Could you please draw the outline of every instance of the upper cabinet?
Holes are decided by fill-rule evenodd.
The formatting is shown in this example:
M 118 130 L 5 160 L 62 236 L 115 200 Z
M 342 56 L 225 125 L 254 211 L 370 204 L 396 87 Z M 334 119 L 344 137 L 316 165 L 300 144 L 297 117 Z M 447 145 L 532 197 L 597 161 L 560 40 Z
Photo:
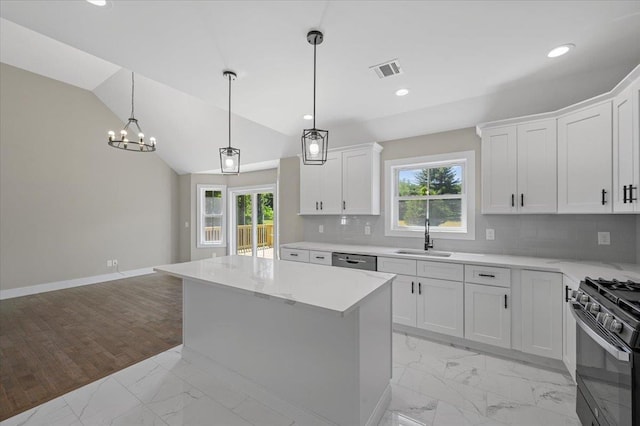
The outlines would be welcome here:
M 304 165 L 301 161 L 300 170 L 300 215 L 340 215 L 345 214 L 376 215 L 380 214 L 380 154 L 382 147 L 378 144 L 374 143 L 342 149 L 331 150 L 328 154 L 327 161 L 324 165 Z
M 557 111 L 478 125 L 477 132 L 482 141 L 482 213 L 640 213 L 639 193 L 640 183 L 640 64 L 621 82 L 612 91 Z
M 626 89 L 613 99 L 612 109 L 613 127 L 613 206 L 614 212 L 640 212 L 639 194 L 638 190 L 640 182 L 640 80 L 639 78 Z
M 534 122 L 497 128 L 487 129 L 482 135 L 482 213 L 556 213 L 556 125 L 555 120 L 543 120 Z
M 611 102 L 607 102 L 568 114 L 558 119 L 558 213 L 612 213 L 611 190 L 612 153 L 611 134 Z

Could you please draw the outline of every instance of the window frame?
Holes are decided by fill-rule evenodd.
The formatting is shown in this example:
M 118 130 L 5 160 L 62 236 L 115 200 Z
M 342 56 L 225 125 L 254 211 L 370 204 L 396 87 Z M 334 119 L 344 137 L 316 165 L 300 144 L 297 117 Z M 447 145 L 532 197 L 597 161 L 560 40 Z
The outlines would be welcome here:
M 397 227 L 397 219 L 399 215 L 399 201 L 406 200 L 416 200 L 461 199 L 462 206 L 461 210 L 463 224 L 466 220 L 466 227 L 453 229 L 430 227 L 431 238 L 475 240 L 475 151 L 457 152 L 391 160 L 385 160 L 385 204 L 387 213 L 385 219 L 385 236 L 424 238 L 424 226 Z M 462 194 L 412 196 L 398 196 L 398 171 L 409 169 L 445 167 L 455 165 L 462 166 Z
M 197 248 L 210 248 L 227 247 L 227 226 L 226 215 L 227 189 L 226 185 L 202 184 L 197 184 L 196 194 L 197 200 L 197 208 L 196 212 L 197 218 L 197 225 L 196 229 L 197 235 Z M 220 215 L 209 215 L 212 216 L 221 218 L 221 240 L 216 242 L 208 242 L 204 241 L 204 219 L 205 215 L 203 210 L 204 206 L 204 195 L 207 190 L 219 191 L 221 194 L 222 203 Z

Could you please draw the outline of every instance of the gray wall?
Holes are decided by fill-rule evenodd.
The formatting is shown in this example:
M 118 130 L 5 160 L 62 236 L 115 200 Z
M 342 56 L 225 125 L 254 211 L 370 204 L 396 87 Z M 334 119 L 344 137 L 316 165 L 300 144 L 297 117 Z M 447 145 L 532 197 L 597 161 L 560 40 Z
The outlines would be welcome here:
M 473 128 L 457 130 L 398 140 L 383 142 L 381 184 L 381 216 L 348 216 L 346 225 L 340 225 L 340 216 L 328 216 L 322 217 L 304 216 L 303 241 L 338 242 L 352 244 L 368 244 L 397 247 L 420 248 L 423 242 L 422 238 L 384 237 L 385 206 L 384 201 L 384 160 L 469 150 L 476 150 L 476 239 L 471 241 L 435 239 L 435 248 L 442 250 L 493 253 L 545 257 L 626 262 L 636 263 L 637 224 L 639 219 L 632 215 L 481 215 L 480 142 Z M 597 246 L 597 231 L 609 231 L 611 235 L 611 246 Z M 294 193 L 292 189 L 282 197 L 287 197 L 289 206 L 299 202 L 299 191 Z M 486 228 L 495 228 L 495 241 L 485 241 Z M 371 236 L 364 235 L 365 225 L 371 226 Z M 320 224 L 324 225 L 324 233 L 318 233 Z
M 178 176 L 155 154 L 143 154 L 113 149 L 106 144 L 106 130 L 118 130 L 122 124 L 91 92 L 0 63 L 0 259 L 0 288 L 4 290 L 38 284 L 115 272 L 115 268 L 107 268 L 106 259 L 118 259 L 121 271 L 174 262 L 178 257 Z
M 296 242 L 303 240 L 304 235 L 303 231 L 304 227 L 303 217 L 298 215 L 299 209 L 299 201 L 300 183 L 299 179 L 300 167 L 300 161 L 298 157 L 288 157 L 280 160 L 279 175 L 279 204 L 280 244 Z
M 254 186 L 268 184 L 276 184 L 277 178 L 277 168 L 252 172 L 247 172 L 235 175 L 192 174 L 180 176 L 180 261 L 198 260 L 208 258 L 215 254 L 217 256 L 226 256 L 228 247 L 208 248 L 197 248 L 197 184 L 206 184 L 226 185 L 227 189 L 237 187 Z M 230 220 L 227 216 L 227 227 Z M 184 225 L 188 222 L 188 228 Z

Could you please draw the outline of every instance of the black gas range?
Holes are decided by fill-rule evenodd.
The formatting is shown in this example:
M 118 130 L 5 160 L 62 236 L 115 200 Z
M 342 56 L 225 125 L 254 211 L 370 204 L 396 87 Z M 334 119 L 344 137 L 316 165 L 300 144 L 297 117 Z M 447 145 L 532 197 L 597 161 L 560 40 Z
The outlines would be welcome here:
M 583 425 L 594 426 L 640 426 L 640 282 L 594 279 L 586 277 L 581 283 L 578 290 L 573 292 L 570 300 L 572 313 L 577 322 L 576 343 L 576 378 L 578 386 L 576 410 Z

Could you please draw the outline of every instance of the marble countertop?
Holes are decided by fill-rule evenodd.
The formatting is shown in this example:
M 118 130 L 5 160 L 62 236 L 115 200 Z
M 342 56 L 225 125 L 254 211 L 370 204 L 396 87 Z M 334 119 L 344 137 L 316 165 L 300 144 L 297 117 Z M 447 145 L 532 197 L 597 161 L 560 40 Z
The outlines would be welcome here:
M 280 247 L 287 248 L 350 253 L 421 260 L 440 262 L 495 266 L 519 269 L 528 269 L 562 273 L 574 281 L 580 281 L 587 276 L 595 278 L 601 277 L 606 279 L 631 280 L 640 281 L 640 265 L 633 264 L 572 260 L 532 257 L 475 253 L 455 252 L 449 257 L 429 257 L 395 253 L 402 248 L 396 247 L 370 246 L 309 242 L 299 242 L 295 243 L 283 244 Z
M 340 268 L 329 268 L 325 266 L 295 262 L 266 259 L 247 256 L 227 256 L 182 263 L 159 266 L 153 270 L 183 278 L 190 279 L 220 287 L 224 287 L 260 297 L 279 299 L 288 304 L 301 304 L 345 315 L 360 305 L 362 301 L 392 280 L 396 275 L 386 273 Z

